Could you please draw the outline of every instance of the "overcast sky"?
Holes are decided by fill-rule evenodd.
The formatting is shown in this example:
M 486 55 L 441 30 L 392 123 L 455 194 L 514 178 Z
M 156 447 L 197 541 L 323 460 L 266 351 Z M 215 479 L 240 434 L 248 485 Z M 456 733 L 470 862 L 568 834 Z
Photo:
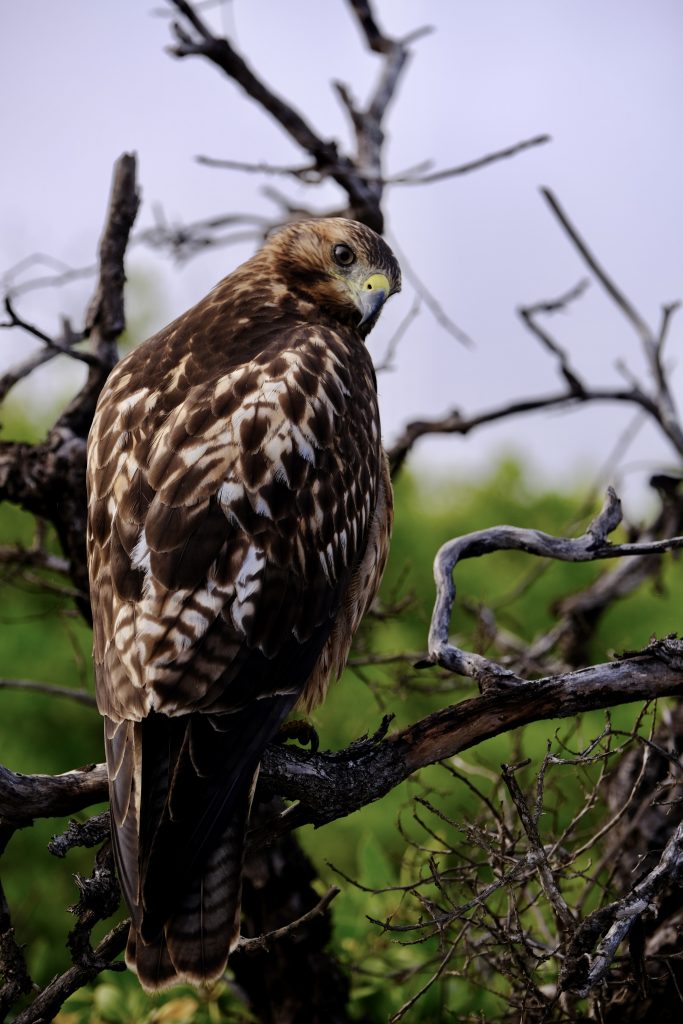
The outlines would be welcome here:
M 515 307 L 560 295 L 585 275 L 585 269 L 538 192 L 541 185 L 551 187 L 606 268 L 649 323 L 657 325 L 662 304 L 683 297 L 682 138 L 681 127 L 683 8 L 678 0 L 469 0 L 376 0 L 375 9 L 387 33 L 399 36 L 428 23 L 435 31 L 418 41 L 389 118 L 388 174 L 431 158 L 436 168 L 459 164 L 540 133 L 550 133 L 552 142 L 473 174 L 422 188 L 392 187 L 386 205 L 389 236 L 412 269 L 476 344 L 468 349 L 452 339 L 423 307 L 400 346 L 394 371 L 380 375 L 380 396 L 387 442 L 405 421 L 460 407 L 466 414 L 559 388 L 558 368 L 521 326 Z M 207 63 L 196 57 L 179 62 L 164 51 L 171 35 L 162 0 L 155 7 L 144 0 L 24 0 L 3 6 L 0 24 L 2 159 L 0 163 L 0 272 L 38 250 L 76 267 L 93 261 L 115 158 L 123 151 L 137 151 L 143 202 L 138 227 L 151 225 L 155 203 L 172 222 L 234 212 L 277 213 L 260 189 L 271 181 L 199 166 L 195 155 L 292 164 L 302 157 L 280 128 Z M 349 142 L 348 125 L 329 81 L 340 78 L 362 100 L 379 70 L 379 58 L 367 53 L 344 0 L 232 0 L 209 14 L 273 88 L 299 107 L 323 135 Z M 468 437 L 421 442 L 412 463 L 447 465 L 454 477 L 489 465 L 500 450 L 517 450 L 552 482 L 592 477 L 634 415 L 612 405 L 570 413 L 540 414 L 481 429 Z M 204 254 L 181 267 L 140 247 L 130 253 L 129 275 L 150 285 L 131 291 L 131 319 L 151 332 L 195 301 L 251 252 L 247 244 Z M 639 374 L 643 365 L 636 337 L 596 283 L 580 303 L 549 322 L 588 381 L 604 386 L 623 381 L 614 365 L 621 359 Z M 643 429 L 626 456 L 618 482 L 635 503 L 651 466 L 674 466 L 674 455 L 652 430 Z M 60 309 L 77 320 L 93 284 L 87 281 L 59 293 L 27 293 L 17 304 L 26 318 L 54 331 Z M 415 298 L 410 284 L 390 305 L 369 344 L 377 360 Z M 28 341 L 15 331 L 0 334 L 2 365 L 27 350 Z M 667 352 L 673 365 L 680 359 L 683 315 L 674 323 Z M 308 197 L 319 210 L 336 203 L 339 195 L 331 185 Z M 279 178 L 276 186 L 300 198 L 298 188 Z

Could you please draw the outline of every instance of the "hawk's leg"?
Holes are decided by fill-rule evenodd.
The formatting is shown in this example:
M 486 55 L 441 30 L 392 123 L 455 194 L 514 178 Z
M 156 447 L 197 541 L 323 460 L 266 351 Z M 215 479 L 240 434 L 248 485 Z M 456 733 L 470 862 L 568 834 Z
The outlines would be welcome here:
M 291 740 L 294 740 L 303 746 L 310 745 L 310 753 L 317 753 L 319 748 L 319 738 L 317 732 L 311 723 L 305 720 L 293 720 L 284 723 L 279 729 L 274 738 L 274 742 L 283 744 Z

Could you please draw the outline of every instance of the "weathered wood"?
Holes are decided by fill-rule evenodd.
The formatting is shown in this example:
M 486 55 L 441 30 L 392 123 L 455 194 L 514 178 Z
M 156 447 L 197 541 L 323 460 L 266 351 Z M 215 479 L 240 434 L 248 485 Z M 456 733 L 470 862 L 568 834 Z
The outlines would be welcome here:
M 383 734 L 361 740 L 338 752 L 312 753 L 275 743 L 264 753 L 259 779 L 260 789 L 301 802 L 295 812 L 278 819 L 257 837 L 260 844 L 307 821 L 319 825 L 347 815 L 381 797 L 420 768 L 461 752 L 490 738 L 535 721 L 569 717 L 587 711 L 661 697 L 683 695 L 683 641 L 667 638 L 652 642 L 643 652 L 627 654 L 618 660 L 548 678 L 523 682 L 503 689 L 495 689 L 440 710 L 385 738 Z M 23 828 L 36 818 L 68 815 L 106 799 L 106 767 L 100 764 L 58 775 L 22 775 L 0 766 L 0 825 Z

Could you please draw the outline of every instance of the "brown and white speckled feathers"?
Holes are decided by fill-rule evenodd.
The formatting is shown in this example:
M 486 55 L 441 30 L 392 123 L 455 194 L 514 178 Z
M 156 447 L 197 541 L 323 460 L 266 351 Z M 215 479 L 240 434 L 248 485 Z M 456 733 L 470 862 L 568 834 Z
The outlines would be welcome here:
M 300 223 L 284 229 L 194 307 L 118 364 L 101 394 L 89 439 L 88 478 L 89 516 L 88 542 L 98 706 L 104 717 L 115 851 L 121 884 L 133 921 L 126 959 L 150 990 L 183 980 L 207 982 L 221 974 L 239 933 L 239 896 L 244 834 L 260 753 L 295 703 L 310 709 L 323 698 L 330 679 L 342 671 L 354 632 L 377 590 L 386 559 L 391 519 L 391 491 L 382 449 L 374 372 L 363 339 L 376 320 L 384 300 L 401 286 L 398 263 L 380 237 L 356 222 L 335 219 Z

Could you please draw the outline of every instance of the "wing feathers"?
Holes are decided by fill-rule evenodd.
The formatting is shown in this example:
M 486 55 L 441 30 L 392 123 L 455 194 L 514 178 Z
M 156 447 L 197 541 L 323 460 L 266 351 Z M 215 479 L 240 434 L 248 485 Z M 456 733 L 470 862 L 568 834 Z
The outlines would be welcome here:
M 139 739 L 136 735 L 136 723 L 129 721 L 114 723 L 105 718 L 105 748 L 109 774 L 110 808 L 112 820 L 112 842 L 120 882 L 124 897 L 136 922 L 140 920 L 139 896 L 140 892 L 139 857 L 141 772 L 141 752 Z

